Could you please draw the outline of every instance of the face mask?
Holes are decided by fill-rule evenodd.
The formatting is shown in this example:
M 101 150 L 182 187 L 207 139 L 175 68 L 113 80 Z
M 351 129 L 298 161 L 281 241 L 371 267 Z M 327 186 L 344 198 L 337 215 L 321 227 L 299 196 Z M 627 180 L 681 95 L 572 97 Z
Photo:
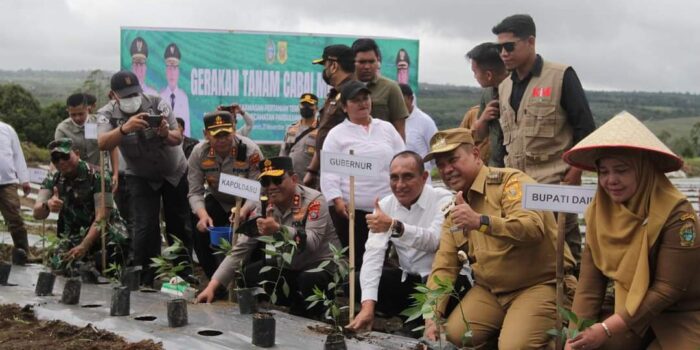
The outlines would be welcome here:
M 141 96 L 139 95 L 140 96 L 135 96 L 133 97 L 120 99 L 118 103 L 119 103 L 119 107 L 121 111 L 127 114 L 132 114 L 136 113 L 139 109 L 141 104 Z
M 328 73 L 326 69 L 325 68 L 322 72 L 322 77 L 325 83 L 329 85 L 332 85 L 330 79 L 331 78 L 329 73 Z
M 310 108 L 306 107 L 302 107 L 304 108 L 300 108 L 300 113 L 303 118 L 308 119 L 314 117 L 314 110 Z

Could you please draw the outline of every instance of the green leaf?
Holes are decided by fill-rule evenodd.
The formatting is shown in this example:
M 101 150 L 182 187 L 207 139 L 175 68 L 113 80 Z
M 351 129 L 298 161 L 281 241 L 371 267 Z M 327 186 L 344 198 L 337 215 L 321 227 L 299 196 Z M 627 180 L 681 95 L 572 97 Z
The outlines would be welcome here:
M 271 303 L 276 304 L 277 298 L 276 292 L 275 294 L 273 290 L 273 293 L 271 293 L 270 298 Z
M 269 271 L 272 270 L 272 266 L 264 266 L 260 269 L 259 273 L 261 274 Z
M 547 334 L 553 337 L 558 337 L 560 336 L 562 332 L 559 332 L 559 330 L 555 328 L 553 328 L 548 330 L 547 329 L 546 334 Z
M 288 297 L 290 293 L 290 288 L 286 281 L 285 280 L 282 286 L 282 289 L 285 296 L 286 297 Z
M 290 253 L 284 253 L 283 252 L 282 257 L 285 263 L 288 263 L 286 264 L 291 265 L 292 261 L 292 254 Z
M 567 320 L 571 323 L 572 322 L 578 325 L 579 321 L 577 315 L 573 312 L 572 311 L 562 307 L 559 307 L 559 311 L 563 318 Z
M 582 331 L 590 327 L 597 322 L 595 320 L 583 319 L 582 319 L 578 325 L 578 328 L 576 328 L 580 331 Z
M 257 240 L 262 242 L 270 244 L 273 244 L 277 241 L 271 236 L 261 236 L 257 237 Z

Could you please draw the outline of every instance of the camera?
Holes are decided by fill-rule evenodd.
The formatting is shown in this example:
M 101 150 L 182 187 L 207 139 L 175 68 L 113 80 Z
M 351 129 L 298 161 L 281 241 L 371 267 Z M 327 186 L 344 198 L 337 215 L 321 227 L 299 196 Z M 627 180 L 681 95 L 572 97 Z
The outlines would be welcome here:
M 159 128 L 161 124 L 161 122 L 163 118 L 161 115 L 148 115 L 146 118 L 146 119 L 148 123 L 151 128 Z

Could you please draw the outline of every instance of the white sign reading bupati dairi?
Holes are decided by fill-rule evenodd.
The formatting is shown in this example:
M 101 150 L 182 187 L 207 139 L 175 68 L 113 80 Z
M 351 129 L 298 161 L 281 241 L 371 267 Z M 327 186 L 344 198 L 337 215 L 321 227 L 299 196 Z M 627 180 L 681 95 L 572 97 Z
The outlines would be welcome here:
M 596 187 L 585 186 L 552 185 L 542 184 L 524 184 L 523 202 L 522 204 L 525 209 L 551 211 L 571 213 L 583 213 L 592 200 L 596 191 Z
M 254 201 L 260 201 L 261 186 L 259 182 L 227 174 L 221 173 L 218 188 L 220 192 L 239 197 Z
M 327 152 L 322 150 L 321 159 L 321 171 L 352 176 L 374 177 L 379 175 L 381 166 L 379 159 L 353 155 L 338 153 Z

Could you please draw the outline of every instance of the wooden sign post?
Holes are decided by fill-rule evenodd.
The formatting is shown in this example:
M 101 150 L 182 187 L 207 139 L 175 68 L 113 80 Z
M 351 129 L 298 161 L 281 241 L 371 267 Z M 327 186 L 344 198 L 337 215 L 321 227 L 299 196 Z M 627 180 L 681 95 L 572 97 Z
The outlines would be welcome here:
M 223 193 L 236 196 L 236 203 L 234 208 L 232 208 L 232 220 L 231 225 L 232 233 L 231 242 L 233 248 L 237 242 L 237 236 L 235 232 L 238 227 L 238 219 L 239 217 L 243 199 L 251 200 L 256 202 L 260 200 L 261 186 L 258 181 L 248 179 L 227 174 L 221 173 L 219 179 L 218 190 Z
M 561 333 L 563 322 L 559 309 L 564 305 L 564 257 L 565 247 L 566 217 L 565 213 L 579 214 L 584 213 L 586 208 L 593 198 L 596 191 L 596 187 L 580 186 L 533 184 L 526 184 L 524 187 L 523 201 L 522 206 L 526 209 L 558 212 L 557 223 L 556 258 L 556 304 L 557 308 L 556 329 Z M 563 349 L 563 344 L 561 339 L 557 339 L 557 349 Z
M 355 176 L 372 177 L 379 176 L 379 170 L 381 166 L 381 162 L 377 159 L 358 156 L 354 156 L 354 151 L 350 150 L 349 155 L 322 151 L 321 158 L 321 172 L 335 173 L 349 176 L 349 203 L 348 207 L 349 223 L 349 282 L 349 318 L 351 323 L 354 319 L 355 303 L 355 249 Z

